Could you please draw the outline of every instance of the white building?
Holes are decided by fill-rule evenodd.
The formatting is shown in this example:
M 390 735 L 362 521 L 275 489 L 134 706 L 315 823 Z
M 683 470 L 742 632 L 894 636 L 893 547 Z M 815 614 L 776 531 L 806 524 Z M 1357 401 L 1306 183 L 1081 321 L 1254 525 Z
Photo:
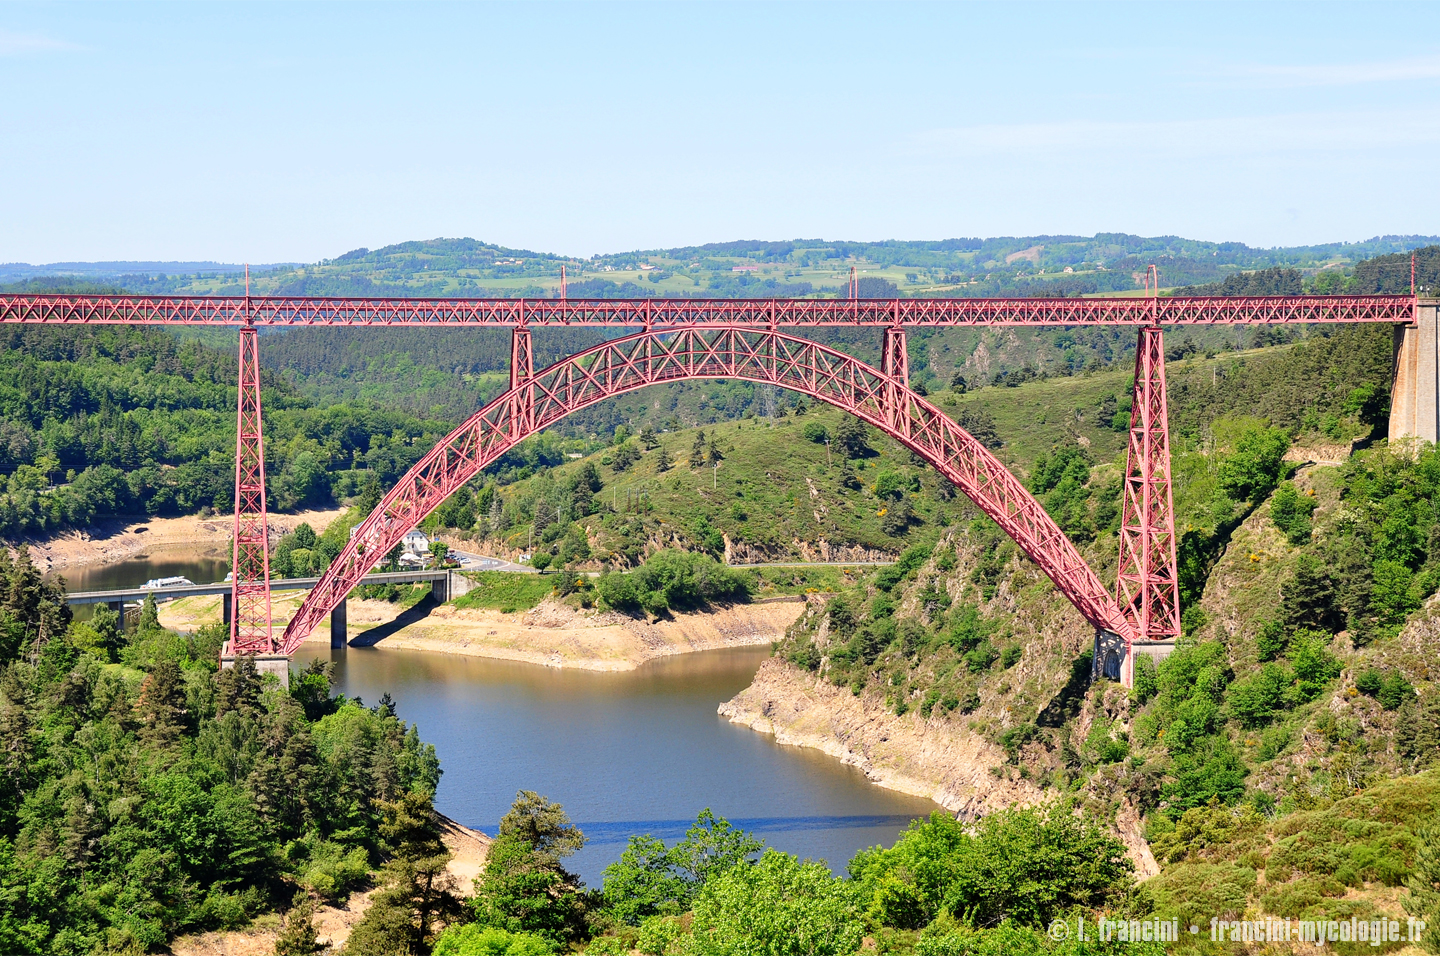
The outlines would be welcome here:
M 404 535 L 401 542 L 404 553 L 420 556 L 430 553 L 430 542 L 426 535 L 418 530 L 411 530 Z

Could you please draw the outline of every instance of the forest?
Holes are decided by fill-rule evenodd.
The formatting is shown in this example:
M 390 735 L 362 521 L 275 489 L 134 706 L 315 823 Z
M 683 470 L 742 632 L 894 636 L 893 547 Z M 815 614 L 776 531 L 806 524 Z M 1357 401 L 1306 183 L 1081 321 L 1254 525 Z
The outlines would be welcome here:
M 234 356 L 195 341 L 180 340 L 164 330 L 117 326 L 96 328 L 7 326 L 0 333 L 0 537 L 51 533 L 119 515 L 168 515 L 229 510 L 233 499 L 236 366 Z M 278 511 L 327 504 L 355 493 L 369 476 L 393 483 L 449 426 L 376 405 L 316 405 L 276 375 L 265 375 L 263 389 L 270 499 Z
M 672 845 L 637 834 L 597 887 L 587 889 L 563 864 L 586 840 L 561 807 L 530 791 L 518 793 L 473 887 L 459 888 L 448 874 L 433 797 L 442 772 L 433 749 L 397 715 L 388 695 L 372 705 L 330 693 L 327 666 L 317 663 L 296 674 L 288 690 L 247 663 L 218 672 L 219 627 L 182 635 L 160 628 L 152 600 L 129 631 L 103 610 L 85 623 L 72 622 L 61 593 L 42 581 L 23 551 L 15 558 L 0 552 L 0 727 L 7 767 L 0 791 L 0 952 L 40 955 L 156 952 L 187 931 L 244 927 L 262 913 L 284 913 L 275 952 L 281 956 L 318 953 L 314 908 L 369 886 L 377 891 L 342 951 L 353 956 L 599 953 L 789 954 L 797 937 L 807 939 L 806 953 L 851 953 L 868 934 L 905 941 L 917 953 L 1106 953 L 1119 950 L 1051 946 L 1041 932 L 1055 916 L 1117 906 L 1135 911 L 1133 876 L 1118 840 L 1060 810 L 1018 810 L 989 818 L 974 831 L 942 814 L 915 823 L 894 847 L 861 852 L 843 877 L 775 850 L 704 810 L 684 839 Z M 904 873 L 931 871 L 923 887 L 907 888 Z M 1032 891 L 1037 876 L 1045 876 L 1043 895 Z

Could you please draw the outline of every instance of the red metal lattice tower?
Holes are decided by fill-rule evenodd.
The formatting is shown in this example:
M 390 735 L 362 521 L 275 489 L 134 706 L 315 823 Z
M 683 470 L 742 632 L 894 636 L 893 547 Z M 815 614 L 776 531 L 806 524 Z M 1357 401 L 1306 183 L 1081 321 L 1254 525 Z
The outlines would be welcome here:
M 1140 328 L 1138 339 L 1119 547 L 1119 569 L 1116 588 L 1117 602 L 1132 621 L 1139 640 L 1174 640 L 1181 632 L 1177 574 L 1176 540 L 1170 460 L 1163 333 L 1158 324 Z M 1133 651 L 1126 654 L 1123 682 L 1129 686 L 1133 668 Z M 1158 292 L 1158 280 L 1152 290 Z
M 520 388 L 532 378 L 534 373 L 533 344 L 530 330 L 524 322 L 523 302 L 519 312 L 520 322 L 512 330 L 511 341 L 510 382 L 512 391 Z M 512 435 L 527 436 L 534 430 L 534 410 L 532 402 L 526 400 L 515 403 L 511 420 Z
M 908 422 L 904 414 L 904 404 L 900 396 L 909 386 L 908 355 L 905 328 L 897 319 L 896 323 L 884 331 L 881 371 L 892 380 L 887 389 L 885 406 L 887 420 L 898 435 L 905 435 Z
M 274 654 L 276 649 L 271 630 L 271 609 L 268 564 L 268 539 L 262 423 L 261 386 L 256 328 L 248 325 L 240 329 L 236 458 L 235 507 L 232 560 L 231 627 L 226 655 Z

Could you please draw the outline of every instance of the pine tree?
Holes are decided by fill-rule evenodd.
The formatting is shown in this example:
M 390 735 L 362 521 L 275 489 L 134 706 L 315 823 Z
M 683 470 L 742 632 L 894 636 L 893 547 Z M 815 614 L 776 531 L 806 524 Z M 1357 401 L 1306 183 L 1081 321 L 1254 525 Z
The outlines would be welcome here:
M 377 476 L 371 474 L 355 505 L 362 515 L 368 516 L 380 502 L 383 498 L 384 494 Z
M 21 652 L 27 642 L 32 662 L 36 661 L 42 649 L 55 638 L 64 637 L 73 615 L 65 601 L 63 579 L 55 583 L 45 582 L 29 557 L 28 548 L 20 547 L 12 558 L 8 549 L 0 545 L 0 616 L 5 619 L 0 625 L 0 652 L 7 659 Z
M 217 718 L 233 710 L 251 717 L 258 713 L 261 690 L 261 682 L 252 656 L 242 655 L 235 660 L 233 666 L 222 670 L 217 679 L 216 714 Z
M 712 438 L 708 444 L 707 453 L 707 460 L 712 465 L 716 465 L 725 458 L 719 447 L 716 439 Z
M 540 497 L 535 502 L 533 512 L 533 527 L 537 534 L 554 523 L 554 512 L 549 502 L 545 497 Z
M 673 462 L 664 446 L 660 445 L 658 452 L 656 461 L 657 467 L 657 471 L 662 472 L 669 470 Z
M 536 933 L 564 946 L 584 933 L 585 900 L 579 879 L 559 863 L 586 843 L 585 835 L 571 822 L 561 806 L 531 791 L 520 791 L 510 811 L 502 818 L 499 835 L 490 848 L 485 868 L 476 881 L 472 905 L 478 922 L 518 932 Z
M 185 693 L 180 668 L 174 660 L 166 659 L 158 662 L 142 683 L 136 707 L 141 725 L 141 735 L 147 740 L 164 745 L 175 741 L 185 730 L 188 716 Z
M 642 430 L 640 437 L 641 442 L 647 450 L 655 448 L 658 443 L 655 432 L 652 426 L 646 425 Z
M 1282 614 L 1287 624 L 1293 627 L 1307 627 L 1328 630 L 1336 623 L 1335 586 L 1328 569 L 1319 558 L 1309 555 L 1302 555 L 1297 563 L 1295 577 L 1281 586 Z
M 862 457 L 870 451 L 868 443 L 868 430 L 863 422 L 851 415 L 844 415 L 835 430 L 835 445 L 846 459 L 853 459 Z
M 452 855 L 442 842 L 439 821 L 428 796 L 410 791 L 396 801 L 384 804 L 385 818 L 379 829 L 392 855 L 382 870 L 385 888 L 375 895 L 365 917 L 357 924 L 343 951 L 351 956 L 424 956 L 441 927 L 459 919 L 463 911 L 452 877 L 445 870 Z
M 703 430 L 697 433 L 697 434 L 689 456 L 688 463 L 691 468 L 698 468 L 704 466 L 705 435 Z
M 314 923 L 315 906 L 308 893 L 301 891 L 294 898 L 291 909 L 286 913 L 275 947 L 275 956 L 315 956 L 328 948 L 318 942 L 318 931 Z
M 147 594 L 141 608 L 139 619 L 137 626 L 137 632 L 142 634 L 157 631 L 162 629 L 158 619 L 158 608 L 152 594 Z

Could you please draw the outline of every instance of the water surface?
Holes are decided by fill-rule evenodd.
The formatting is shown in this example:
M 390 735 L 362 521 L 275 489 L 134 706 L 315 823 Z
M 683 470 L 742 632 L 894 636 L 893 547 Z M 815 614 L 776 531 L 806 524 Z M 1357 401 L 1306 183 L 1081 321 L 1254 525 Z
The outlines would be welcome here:
M 624 673 L 598 673 L 386 647 L 371 648 L 351 648 L 336 655 L 336 689 L 374 704 L 388 690 L 402 719 L 417 723 L 423 740 L 435 744 L 444 770 L 436 807 L 462 823 L 492 834 L 519 789 L 535 790 L 562 804 L 591 840 L 569 863 L 591 885 L 599 885 L 603 868 L 619 856 L 629 835 L 643 833 L 676 840 L 704 807 L 760 835 L 773 847 L 826 862 L 839 873 L 858 848 L 892 842 L 913 818 L 939 808 L 930 801 L 885 790 L 868 781 L 861 772 L 815 751 L 777 745 L 771 737 L 728 723 L 715 708 L 748 685 L 770 648 L 745 648 L 678 655 Z M 308 645 L 297 654 L 297 664 L 331 656 L 327 648 Z
M 194 547 L 171 547 L 148 550 L 108 564 L 84 564 L 60 569 L 45 575 L 49 579 L 64 577 L 68 592 L 79 592 L 136 588 L 153 579 L 174 576 L 186 577 L 196 584 L 220 583 L 230 571 L 231 556 L 225 552 Z

